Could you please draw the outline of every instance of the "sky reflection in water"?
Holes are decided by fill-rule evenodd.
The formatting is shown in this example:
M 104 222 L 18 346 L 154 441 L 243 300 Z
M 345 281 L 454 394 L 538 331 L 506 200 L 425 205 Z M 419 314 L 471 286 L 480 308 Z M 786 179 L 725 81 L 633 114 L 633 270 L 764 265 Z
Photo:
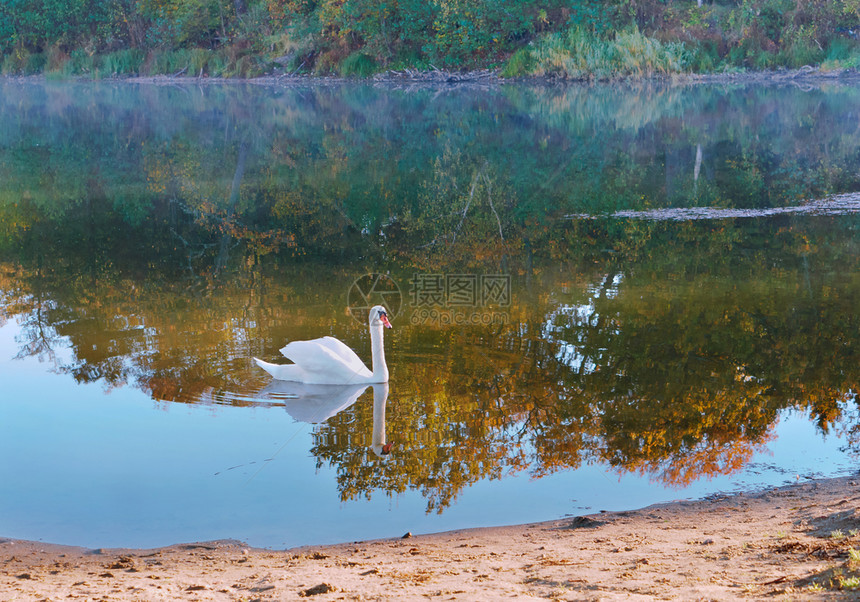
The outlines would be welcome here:
M 764 452 L 754 455 L 748 468 L 731 476 L 696 482 L 680 491 L 634 476 L 619 477 L 600 463 L 534 480 L 525 472 L 499 481 L 481 481 L 465 490 L 454 505 L 441 514 L 425 513 L 425 500 L 414 490 L 390 499 L 378 491 L 370 500 L 340 501 L 332 468 L 318 467 L 308 451 L 312 444 L 313 426 L 295 421 L 280 407 L 242 407 L 155 403 L 143 392 L 127 386 L 106 393 L 100 384 L 75 385 L 68 375 L 45 374 L 45 365 L 32 358 L 3 363 L 0 369 L 5 391 L 0 413 L 2 427 L 0 477 L 8 485 L 0 499 L 3 535 L 95 547 L 122 546 L 151 547 L 179 542 L 232 538 L 271 548 L 358 540 L 486 525 L 513 524 L 599 511 L 627 509 L 657 502 L 792 481 L 798 476 L 843 474 L 856 469 L 853 456 L 840 451 L 840 438 L 820 435 L 806 416 L 788 412 L 777 428 L 777 436 Z M 11 323 L 0 330 L 0 344 L 7 358 L 16 329 Z M 372 403 L 370 391 L 357 401 L 358 405 Z M 394 453 L 410 453 L 395 447 Z

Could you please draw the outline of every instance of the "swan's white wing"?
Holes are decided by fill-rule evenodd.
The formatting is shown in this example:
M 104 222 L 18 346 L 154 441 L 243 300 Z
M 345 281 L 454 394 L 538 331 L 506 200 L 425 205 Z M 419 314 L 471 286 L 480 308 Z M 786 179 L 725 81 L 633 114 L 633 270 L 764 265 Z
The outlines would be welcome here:
M 364 363 L 354 351 L 340 340 L 330 336 L 326 336 L 315 340 L 332 351 L 337 355 L 343 359 L 345 363 L 352 367 L 357 371 L 361 372 L 366 367 Z
M 324 341 L 330 337 L 308 341 L 294 341 L 288 344 L 280 350 L 285 357 L 291 360 L 302 369 L 307 376 L 303 382 L 325 384 L 344 384 L 359 382 L 363 378 L 369 378 L 371 373 L 353 352 L 354 359 L 346 359 L 331 349 L 330 345 Z
M 301 367 L 296 364 L 274 364 L 263 361 L 257 358 L 253 358 L 256 363 L 263 369 L 269 373 L 273 378 L 279 381 L 284 381 L 303 382 L 306 376 Z

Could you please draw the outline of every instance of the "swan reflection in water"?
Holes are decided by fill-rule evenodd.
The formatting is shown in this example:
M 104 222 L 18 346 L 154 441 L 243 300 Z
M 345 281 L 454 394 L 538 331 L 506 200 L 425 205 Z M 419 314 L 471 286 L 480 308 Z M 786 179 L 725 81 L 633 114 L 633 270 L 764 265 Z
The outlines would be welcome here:
M 373 409 L 372 450 L 378 457 L 385 457 L 391 453 L 392 443 L 386 441 L 385 430 L 385 412 L 389 389 L 389 383 L 349 385 L 318 385 L 273 379 L 269 384 L 260 391 L 261 396 L 277 399 L 285 408 L 294 420 L 314 424 L 321 423 L 352 406 L 370 386 L 373 390 Z

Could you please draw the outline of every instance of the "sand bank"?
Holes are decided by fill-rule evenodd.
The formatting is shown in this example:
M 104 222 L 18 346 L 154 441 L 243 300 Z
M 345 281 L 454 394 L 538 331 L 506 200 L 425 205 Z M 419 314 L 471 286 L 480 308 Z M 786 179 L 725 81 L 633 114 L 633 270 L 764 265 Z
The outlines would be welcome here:
M 498 600 L 502 599 L 605 600 L 697 600 L 770 599 L 814 600 L 860 598 L 860 555 L 852 562 L 850 549 L 860 548 L 860 494 L 857 477 L 847 477 L 803 483 L 753 494 L 717 496 L 701 501 L 662 504 L 627 512 L 606 513 L 526 525 L 471 530 L 278 551 L 256 549 L 231 541 L 184 544 L 149 550 L 106 549 L 92 550 L 0 538 L 0 600 L 395 600 Z

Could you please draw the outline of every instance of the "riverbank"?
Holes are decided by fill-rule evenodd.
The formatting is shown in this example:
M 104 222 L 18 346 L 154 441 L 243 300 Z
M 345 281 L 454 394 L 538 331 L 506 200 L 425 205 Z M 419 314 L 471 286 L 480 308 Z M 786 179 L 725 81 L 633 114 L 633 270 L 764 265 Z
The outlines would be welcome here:
M 25 2 L 0 4 L 0 73 L 111 74 L 202 74 L 244 77 L 276 71 L 368 76 L 390 68 L 499 68 L 509 75 L 558 73 L 573 76 L 638 75 L 824 65 L 830 67 L 860 67 L 860 9 L 855 2 L 801 2 L 797 0 L 755 0 L 706 3 L 653 1 L 631 4 L 626 0 L 501 4 L 484 1 L 460 4 L 416 2 L 378 5 L 360 0 L 332 3 L 237 0 L 218 7 L 201 0 L 173 3 L 106 4 L 84 0 L 41 13 Z
M 783 69 L 763 71 L 743 71 L 703 74 L 676 74 L 650 77 L 603 79 L 577 79 L 543 76 L 533 76 L 510 78 L 501 77 L 498 70 L 481 70 L 461 72 L 442 70 L 419 71 L 415 70 L 388 71 L 367 78 L 297 74 L 265 75 L 255 77 L 233 78 L 203 76 L 199 77 L 183 75 L 117 76 L 96 78 L 85 76 L 50 77 L 43 74 L 27 75 L 0 75 L 0 79 L 12 81 L 41 81 L 118 82 L 141 84 L 260 84 L 264 85 L 283 84 L 321 85 L 350 83 L 449 86 L 493 86 L 505 84 L 543 85 L 590 84 L 608 83 L 632 85 L 644 83 L 717 84 L 835 82 L 860 82 L 860 70 L 852 68 L 844 69 L 827 69 L 804 67 L 797 69 Z
M 281 600 L 307 598 L 318 600 L 420 600 L 437 597 L 447 600 L 546 599 L 569 600 L 685 600 L 782 599 L 803 600 L 843 599 L 860 595 L 860 534 L 860 493 L 856 476 L 808 482 L 759 492 L 656 505 L 634 511 L 606 513 L 526 525 L 471 530 L 278 551 L 249 548 L 239 542 L 212 542 L 177 545 L 153 550 L 91 550 L 0 538 L 0 598 L 5 600 L 86 599 L 121 600 Z

